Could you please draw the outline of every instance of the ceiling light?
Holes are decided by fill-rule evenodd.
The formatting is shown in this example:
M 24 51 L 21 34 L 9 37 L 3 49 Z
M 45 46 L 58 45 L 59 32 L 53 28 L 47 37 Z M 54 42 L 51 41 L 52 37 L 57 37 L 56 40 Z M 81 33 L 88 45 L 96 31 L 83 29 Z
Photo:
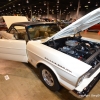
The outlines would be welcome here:
M 70 6 L 72 6 L 72 3 L 70 3 Z
M 46 1 L 44 1 L 44 5 L 46 5 Z
M 26 0 L 26 3 L 29 3 L 29 0 Z
M 68 8 L 69 7 L 65 8 L 68 9 Z
M 84 6 L 87 8 L 88 6 L 89 5 Z
M 15 7 L 15 5 L 12 6 Z
M 98 4 L 97 2 L 95 6 L 98 6 Z
M 90 0 L 87 2 L 90 3 Z
M 57 3 L 59 3 L 59 0 L 57 0 Z

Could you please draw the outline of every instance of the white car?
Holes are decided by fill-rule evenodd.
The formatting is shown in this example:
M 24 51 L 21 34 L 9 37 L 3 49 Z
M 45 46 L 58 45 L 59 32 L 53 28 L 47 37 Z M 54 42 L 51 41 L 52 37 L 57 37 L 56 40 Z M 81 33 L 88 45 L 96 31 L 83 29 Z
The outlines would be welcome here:
M 47 22 L 40 23 L 34 23 L 30 22 L 16 23 L 12 24 L 10 28 L 8 29 L 8 33 L 13 34 L 13 39 L 12 36 L 8 36 L 9 37 L 11 37 L 11 39 L 7 38 L 7 36 L 2 36 L 2 33 L 1 35 L 2 39 L 0 39 L 0 58 L 5 59 L 24 62 L 30 62 L 32 65 L 40 70 L 40 77 L 42 81 L 50 90 L 55 91 L 59 90 L 61 85 L 70 91 L 74 96 L 79 97 L 83 97 L 87 95 L 98 81 L 99 81 L 100 77 L 100 40 L 85 38 L 81 36 L 80 32 L 94 25 L 95 24 L 100 22 L 100 8 L 97 9 L 84 16 L 78 20 L 66 27 L 60 31 L 59 30 L 59 29 L 55 23 L 45 23 Z M 41 34 L 46 34 L 44 35 L 39 35 Z

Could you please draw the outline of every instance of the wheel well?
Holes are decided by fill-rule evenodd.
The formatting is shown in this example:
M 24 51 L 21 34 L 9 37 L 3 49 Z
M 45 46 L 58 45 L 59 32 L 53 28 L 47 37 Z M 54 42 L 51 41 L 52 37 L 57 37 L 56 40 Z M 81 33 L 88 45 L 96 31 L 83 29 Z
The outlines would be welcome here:
M 57 77 L 53 70 L 46 65 L 42 63 L 38 63 L 37 65 L 37 69 L 38 68 L 42 67 L 40 66 L 43 65 L 51 70 L 55 76 L 58 82 L 59 82 Z
M 42 63 L 38 63 L 37 66 L 37 68 L 40 68 L 41 65 L 45 65 L 46 67 L 46 65 Z

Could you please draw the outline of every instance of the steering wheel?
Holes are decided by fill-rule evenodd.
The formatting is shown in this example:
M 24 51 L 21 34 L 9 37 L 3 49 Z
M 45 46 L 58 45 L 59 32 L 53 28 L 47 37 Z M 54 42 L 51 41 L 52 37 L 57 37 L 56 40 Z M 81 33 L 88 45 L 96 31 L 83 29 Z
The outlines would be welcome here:
M 17 41 L 18 39 L 18 33 L 14 33 L 14 36 Z

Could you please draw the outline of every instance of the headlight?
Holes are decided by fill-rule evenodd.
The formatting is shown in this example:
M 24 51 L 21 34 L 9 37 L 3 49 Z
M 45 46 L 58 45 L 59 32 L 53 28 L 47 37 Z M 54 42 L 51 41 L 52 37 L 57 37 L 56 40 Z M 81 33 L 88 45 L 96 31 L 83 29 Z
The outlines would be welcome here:
M 90 73 L 86 72 L 85 74 L 80 77 L 79 78 L 76 85 L 77 86 L 81 83 L 84 78 L 88 78 L 88 77 Z
M 84 79 L 85 75 L 82 75 L 78 80 L 76 86 L 78 86 L 82 81 Z

